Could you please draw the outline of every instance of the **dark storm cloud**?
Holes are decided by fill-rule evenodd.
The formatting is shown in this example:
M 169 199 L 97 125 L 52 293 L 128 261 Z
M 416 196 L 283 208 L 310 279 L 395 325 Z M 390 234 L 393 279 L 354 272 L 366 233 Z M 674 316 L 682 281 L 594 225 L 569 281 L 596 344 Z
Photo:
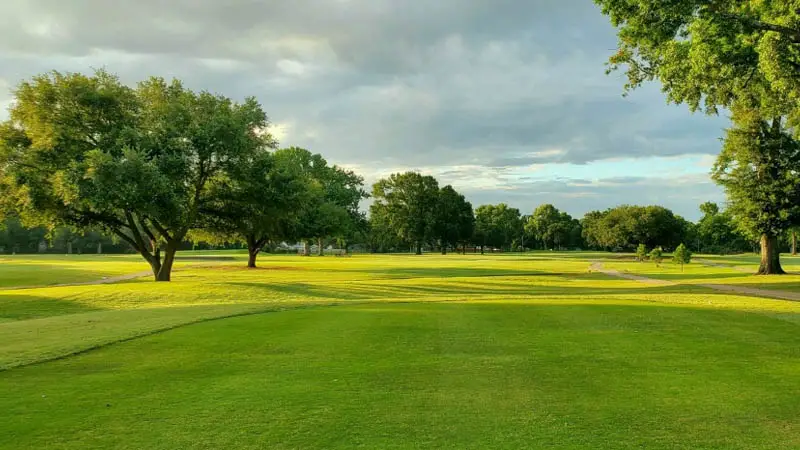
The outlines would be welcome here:
M 435 2 L 382 0 L 231 0 L 177 0 L 166 2 L 151 0 L 6 0 L 0 3 L 0 107 L 9 101 L 8 89 L 21 79 L 51 69 L 81 71 L 104 66 L 130 84 L 151 75 L 182 78 L 190 87 L 218 92 L 237 98 L 255 94 L 279 128 L 283 144 L 307 146 L 336 162 L 360 168 L 370 180 L 388 168 L 418 168 L 468 184 L 478 171 L 509 178 L 506 169 L 552 163 L 584 164 L 605 159 L 716 153 L 724 121 L 689 115 L 684 107 L 666 106 L 657 86 L 650 86 L 623 100 L 620 95 L 623 81 L 620 75 L 604 76 L 604 62 L 616 44 L 612 28 L 591 1 L 440 0 Z M 520 188 L 492 190 L 487 181 L 474 192 L 499 197 L 518 195 Z M 605 196 L 620 194 L 592 184 L 583 188 Z M 637 188 L 633 195 L 644 197 L 649 190 Z M 464 173 L 457 166 L 477 167 Z

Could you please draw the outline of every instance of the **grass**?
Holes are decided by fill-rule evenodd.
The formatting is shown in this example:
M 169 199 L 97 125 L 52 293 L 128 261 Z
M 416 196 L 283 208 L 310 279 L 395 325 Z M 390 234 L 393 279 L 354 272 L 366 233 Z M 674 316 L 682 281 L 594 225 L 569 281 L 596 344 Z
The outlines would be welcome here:
M 684 274 L 666 266 L 659 271 L 601 254 L 547 253 L 519 255 L 357 256 L 350 258 L 263 257 L 259 271 L 242 269 L 243 255 L 234 252 L 201 268 L 195 258 L 183 261 L 172 283 L 154 283 L 145 278 L 107 285 L 46 287 L 0 291 L 0 434 L 0 448 L 684 448 L 800 448 L 800 332 L 800 303 L 725 294 L 689 284 L 693 280 L 731 280 L 754 283 L 755 277 L 730 269 L 688 265 Z M 0 268 L 0 285 L 11 283 L 4 268 L 47 262 L 65 283 L 90 271 L 121 270 L 136 259 L 108 257 L 85 261 L 35 257 Z M 677 286 L 650 285 L 589 272 L 590 261 L 604 258 L 606 266 L 679 281 Z M 41 269 L 27 280 L 50 279 L 49 269 Z M 73 272 L 59 270 L 60 263 L 75 268 Z

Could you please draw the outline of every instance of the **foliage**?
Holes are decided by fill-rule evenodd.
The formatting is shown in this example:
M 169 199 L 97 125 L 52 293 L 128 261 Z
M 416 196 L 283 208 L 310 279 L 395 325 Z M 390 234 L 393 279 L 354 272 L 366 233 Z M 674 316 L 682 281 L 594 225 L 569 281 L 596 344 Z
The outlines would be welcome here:
M 656 247 L 652 249 L 648 255 L 651 261 L 653 261 L 656 265 L 656 266 L 660 265 L 661 262 L 663 258 L 663 251 L 661 247 Z
M 800 146 L 784 128 L 781 119 L 764 120 L 752 111 L 738 111 L 735 126 L 727 131 L 723 149 L 713 169 L 712 177 L 724 187 L 730 202 L 729 209 L 743 231 L 753 239 L 765 234 L 776 237 L 797 220 L 800 204 Z
M 639 244 L 636 251 L 636 259 L 641 262 L 646 260 L 647 256 L 648 256 L 648 252 L 647 248 L 645 244 Z
M 647 0 L 595 0 L 618 29 L 619 50 L 610 60 L 612 70 L 627 66 L 628 90 L 650 80 L 660 80 L 669 101 L 688 104 L 692 111 L 699 110 L 715 115 L 721 107 L 732 111 L 734 126 L 727 133 L 723 150 L 714 169 L 714 179 L 725 188 L 732 204 L 731 210 L 747 232 L 760 238 L 762 258 L 759 274 L 781 274 L 777 237 L 798 220 L 794 208 L 798 181 L 796 168 L 790 168 L 797 159 L 797 139 L 800 128 L 800 6 L 797 1 L 761 1 L 757 2 L 681 0 L 654 3 Z
M 256 267 L 256 256 L 269 241 L 282 236 L 289 225 L 297 220 L 297 213 L 308 200 L 309 194 L 308 181 L 302 175 L 276 163 L 274 156 L 265 149 L 233 167 L 229 167 L 221 176 L 214 180 L 211 186 L 212 193 L 211 200 L 202 207 L 206 222 L 202 230 L 194 233 L 193 238 L 210 242 L 225 242 L 236 241 L 246 243 L 249 251 L 248 267 Z
M 689 249 L 682 243 L 673 251 L 673 262 L 681 265 L 682 272 L 684 264 L 690 263 L 691 259 L 691 253 Z
M 751 242 L 740 230 L 730 210 L 721 211 L 716 203 L 706 202 L 699 207 L 704 214 L 697 224 L 696 231 L 698 243 L 698 252 L 709 253 L 725 254 L 748 251 L 752 249 Z
M 675 0 L 655 2 L 648 0 L 595 0 L 618 30 L 619 43 L 617 52 L 610 59 L 610 71 L 625 67 L 628 82 L 625 89 L 636 88 L 646 81 L 659 80 L 669 101 L 687 104 L 692 111 L 701 110 L 715 114 L 721 106 L 728 108 L 745 99 L 754 99 L 761 109 L 771 111 L 770 116 L 790 106 L 790 123 L 796 124 L 800 110 L 796 106 L 800 97 L 800 54 L 797 50 L 800 43 L 800 15 L 796 1 L 763 1 L 757 2 L 690 0 Z
M 424 176 L 416 172 L 394 173 L 387 178 L 380 180 L 373 185 L 373 192 L 374 202 L 370 209 L 372 215 L 385 221 L 386 228 L 400 239 L 414 245 L 417 254 L 421 254 L 423 243 L 430 241 L 434 238 L 438 214 L 437 209 L 439 205 L 440 193 L 437 180 L 430 176 Z
M 263 131 L 268 124 L 266 116 L 258 103 L 250 97 L 241 104 L 207 92 L 194 93 L 176 80 L 169 83 L 159 78 L 151 78 L 132 88 L 122 85 L 117 78 L 102 70 L 90 76 L 54 72 L 38 76 L 18 85 L 10 112 L 11 119 L 0 127 L 0 188 L 5 194 L 0 209 L 17 213 L 25 224 L 66 225 L 81 229 L 97 227 L 112 233 L 135 248 L 150 265 L 157 280 L 169 281 L 175 253 L 190 230 L 200 225 L 203 205 L 210 201 L 210 183 L 228 168 L 238 165 L 255 151 L 271 143 L 271 137 Z
M 342 238 L 354 232 L 356 225 L 363 222 L 363 216 L 358 210 L 360 201 L 368 196 L 363 187 L 363 178 L 351 171 L 328 163 L 320 154 L 313 154 L 307 150 L 296 146 L 275 151 L 275 158 L 279 167 L 288 174 L 293 174 L 304 180 L 307 187 L 302 200 L 295 203 L 296 213 L 293 220 L 286 221 L 282 229 L 282 237 L 293 240 L 316 240 L 320 243 L 327 238 Z
M 482 247 L 487 246 L 498 248 L 510 249 L 515 239 L 521 236 L 524 232 L 519 210 L 511 207 L 504 203 L 494 205 L 483 205 L 477 208 L 475 212 L 475 231 L 474 242 Z
M 650 248 L 660 245 L 670 248 L 677 246 L 687 235 L 689 228 L 688 222 L 668 209 L 660 206 L 638 206 L 624 205 L 604 211 L 594 211 L 587 213 L 582 222 L 583 237 L 592 248 L 611 250 L 634 250 L 638 242 Z
M 444 253 L 448 247 L 454 247 L 461 243 L 465 243 L 471 239 L 473 235 L 475 223 L 475 219 L 471 203 L 467 201 L 463 195 L 459 193 L 451 186 L 447 185 L 439 190 L 438 200 L 438 204 L 436 208 L 436 222 L 434 226 L 434 233 Z
M 565 212 L 561 212 L 551 204 L 545 204 L 536 208 L 533 213 L 524 223 L 525 231 L 540 243 L 542 249 L 560 249 L 564 247 L 579 247 L 580 223 Z

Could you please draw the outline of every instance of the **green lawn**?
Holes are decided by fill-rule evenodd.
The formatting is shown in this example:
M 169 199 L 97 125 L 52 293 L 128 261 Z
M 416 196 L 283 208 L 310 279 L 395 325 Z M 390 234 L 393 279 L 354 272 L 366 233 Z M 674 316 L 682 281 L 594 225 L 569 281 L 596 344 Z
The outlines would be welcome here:
M 518 255 L 370 256 L 312 258 L 264 256 L 259 270 L 241 269 L 243 255 L 202 268 L 187 259 L 171 283 L 154 283 L 145 278 L 111 285 L 50 287 L 0 291 L 0 448 L 563 448 L 800 449 L 800 303 L 725 294 L 692 285 L 657 286 L 590 273 L 591 260 L 604 259 L 608 266 L 630 264 L 609 255 L 547 253 Z M 731 269 L 692 266 L 689 279 L 726 279 Z M 0 265 L 0 284 L 9 281 Z

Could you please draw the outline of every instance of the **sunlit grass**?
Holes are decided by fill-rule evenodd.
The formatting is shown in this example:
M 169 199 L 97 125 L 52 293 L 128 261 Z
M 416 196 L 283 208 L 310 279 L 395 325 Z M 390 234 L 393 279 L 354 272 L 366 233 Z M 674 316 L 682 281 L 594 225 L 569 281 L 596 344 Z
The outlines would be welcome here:
M 149 277 L 112 284 L 0 290 L 0 393 L 0 436 L 0 448 L 87 448 L 91 447 L 148 448 L 222 448 L 406 448 L 413 447 L 503 448 L 542 447 L 573 448 L 667 447 L 672 448 L 789 448 L 800 445 L 800 431 L 793 420 L 797 415 L 800 303 L 721 293 L 696 284 L 773 282 L 773 277 L 755 277 L 730 268 L 664 264 L 638 263 L 623 255 L 543 252 L 499 255 L 360 255 L 345 257 L 262 256 L 257 270 L 245 269 L 243 253 L 186 253 L 170 283 L 154 283 Z M 137 272 L 144 266 L 135 257 L 84 256 L 80 257 L 33 257 L 0 265 L 0 281 L 10 283 L 5 267 L 28 269 L 29 281 L 58 278 L 63 282 L 88 281 L 81 277 Z M 597 259 L 609 268 L 677 282 L 667 286 L 620 279 L 589 270 Z M 785 289 L 794 282 L 791 277 L 775 277 L 775 288 Z

